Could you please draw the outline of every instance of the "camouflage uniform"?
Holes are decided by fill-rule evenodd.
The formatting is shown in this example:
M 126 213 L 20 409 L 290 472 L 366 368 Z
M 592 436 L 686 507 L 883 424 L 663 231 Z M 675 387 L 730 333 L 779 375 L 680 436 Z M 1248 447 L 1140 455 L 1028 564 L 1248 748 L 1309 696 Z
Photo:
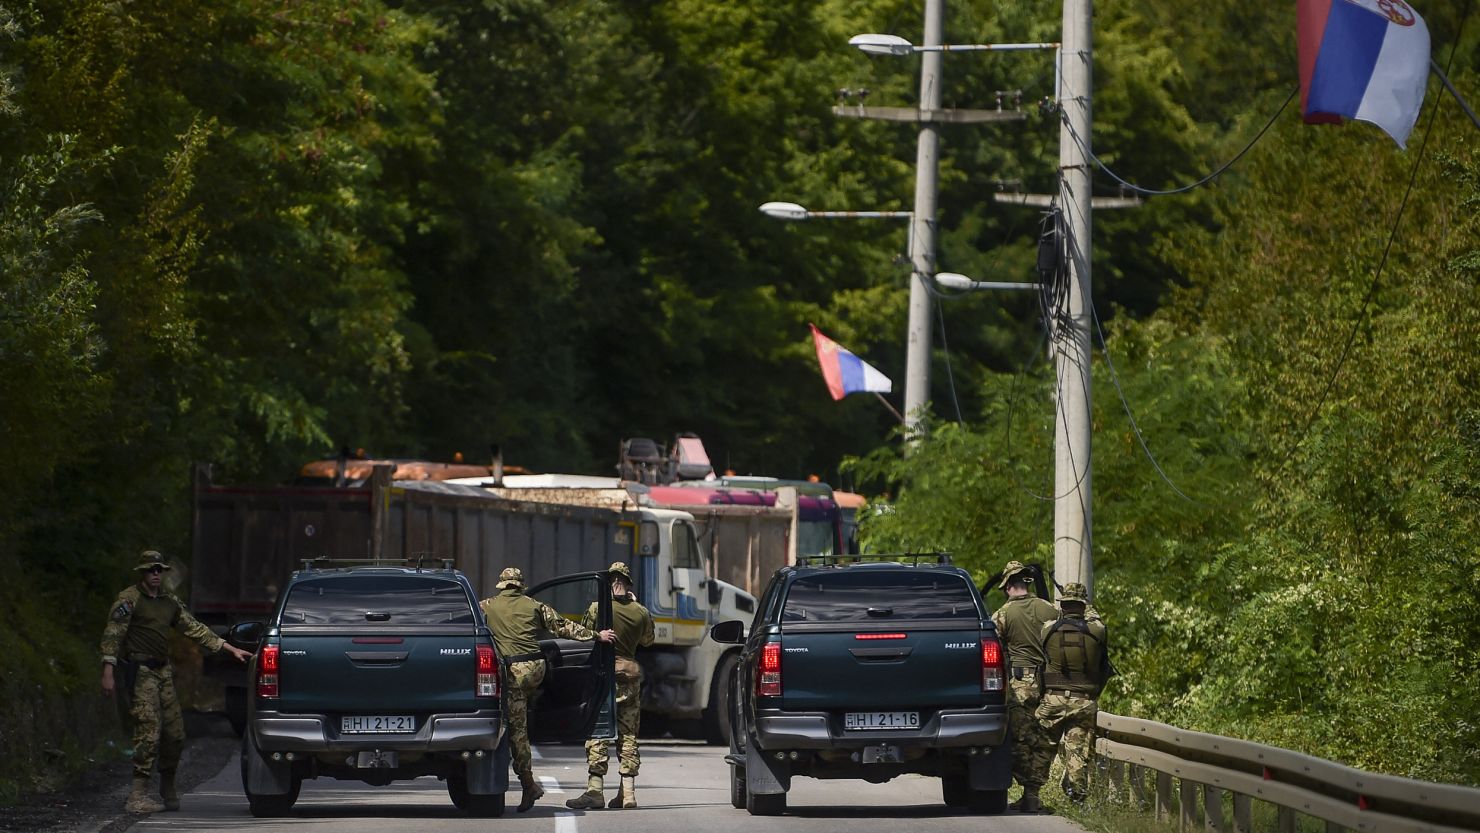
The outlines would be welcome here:
M 1047 779 L 1054 755 L 1054 746 L 1038 722 L 1035 713 L 1040 701 L 1041 689 L 1039 677 L 1043 664 L 1040 639 L 1043 625 L 1058 619 L 1059 611 L 1049 602 L 1031 595 L 1010 599 L 993 614 L 993 622 L 1007 652 L 1010 669 L 1008 696 L 1008 720 L 1013 739 L 1013 775 L 1024 789 L 1025 797 L 1016 807 L 1022 812 L 1037 812 L 1036 794 Z M 1004 588 L 1025 569 L 1020 562 L 1012 561 L 1005 567 L 1000 587 Z
M 616 634 L 616 700 L 619 737 L 619 773 L 623 776 L 637 776 L 640 766 L 638 739 L 641 709 L 640 699 L 642 670 L 635 658 L 635 649 L 651 645 L 654 641 L 654 623 L 650 612 L 629 593 L 626 597 L 613 599 L 613 618 L 612 627 Z M 604 777 L 609 768 L 609 742 L 604 739 L 591 739 L 586 742 L 588 772 L 591 776 Z M 588 629 L 596 626 L 597 603 L 592 603 L 582 622 Z M 612 566 L 611 573 L 625 576 L 630 584 L 631 578 L 626 566 L 620 562 Z
M 1089 761 L 1092 755 L 1097 712 L 1097 698 L 1107 677 L 1108 657 L 1105 625 L 1098 619 L 1087 619 L 1082 608 L 1088 601 L 1085 585 L 1070 582 L 1060 595 L 1060 602 L 1067 605 L 1061 619 L 1043 626 L 1043 651 L 1046 661 L 1044 676 L 1045 691 L 1036 712 L 1038 721 L 1055 745 L 1062 738 L 1065 768 L 1064 791 L 1071 800 L 1082 801 L 1088 794 Z
M 151 596 L 142 581 L 120 592 L 110 610 L 99 648 L 103 663 L 116 666 L 121 661 L 137 666 L 131 692 L 122 692 L 131 702 L 129 712 L 133 726 L 133 772 L 136 788 L 141 780 L 147 782 L 157 764 L 168 809 L 178 808 L 174 779 L 184 745 L 185 729 L 169 660 L 169 631 L 178 629 L 208 652 L 220 652 L 225 642 L 189 614 L 185 606 L 175 595 L 163 590 Z M 159 553 L 145 550 L 134 569 L 142 571 L 155 567 L 170 568 Z M 118 682 L 126 687 L 127 679 Z
M 528 728 L 528 703 L 544 680 L 547 665 L 540 654 L 539 637 L 544 631 L 562 638 L 584 641 L 594 641 L 596 634 L 582 625 L 567 620 L 551 607 L 525 595 L 522 572 L 516 568 L 505 568 L 496 587 L 501 593 L 480 603 L 480 608 L 492 631 L 497 652 L 503 664 L 502 685 L 504 712 L 510 739 L 512 766 L 525 792 L 518 810 L 525 811 L 544 793 L 533 777 Z

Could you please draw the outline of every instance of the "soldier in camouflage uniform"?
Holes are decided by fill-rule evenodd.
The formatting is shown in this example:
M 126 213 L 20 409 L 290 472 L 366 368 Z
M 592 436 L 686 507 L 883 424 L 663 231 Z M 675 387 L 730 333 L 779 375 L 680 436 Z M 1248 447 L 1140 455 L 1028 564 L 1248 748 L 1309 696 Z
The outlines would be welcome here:
M 162 589 L 163 572 L 171 567 L 158 552 L 149 550 L 142 553 L 134 569 L 141 575 L 138 583 L 120 592 L 112 605 L 101 641 L 102 668 L 101 687 L 105 696 L 114 697 L 120 682 L 133 688 L 123 694 L 131 699 L 130 712 L 133 724 L 133 784 L 124 806 L 128 812 L 141 814 L 180 809 L 175 778 L 186 735 L 169 659 L 169 634 L 172 629 L 179 630 L 209 652 L 224 651 L 245 662 L 251 654 L 228 644 L 192 617 L 178 598 Z M 160 772 L 162 804 L 149 794 L 149 782 L 156 761 Z M 115 679 L 115 665 L 125 663 L 121 681 Z
M 1009 600 L 992 615 L 996 630 L 1006 649 L 1010 666 L 1008 698 L 1008 720 L 1013 739 L 1013 774 L 1023 789 L 1022 797 L 1012 807 L 1019 812 L 1034 813 L 1043 812 L 1038 792 L 1047 779 L 1054 753 L 1054 747 L 1034 716 L 1041 695 L 1039 675 L 1044 661 L 1041 649 L 1041 637 L 1044 624 L 1057 620 L 1060 612 L 1050 603 L 1029 593 L 1030 576 L 1021 562 L 1011 561 L 1004 567 L 1001 585 Z
M 1035 715 L 1053 744 L 1063 741 L 1065 772 L 1062 787 L 1071 801 L 1082 802 L 1088 795 L 1089 760 L 1092 754 L 1097 712 L 1097 698 L 1110 673 L 1106 627 L 1102 620 L 1086 618 L 1085 612 L 1088 605 L 1087 587 L 1080 583 L 1068 583 L 1059 595 L 1062 617 L 1042 627 L 1042 650 L 1045 658 L 1044 693 Z
M 611 642 L 615 636 L 610 629 L 595 633 L 583 626 L 565 619 L 553 608 L 525 595 L 522 571 L 511 567 L 501 571 L 496 587 L 499 595 L 480 601 L 480 607 L 493 634 L 496 649 L 503 669 L 501 690 L 504 694 L 504 708 L 510 739 L 513 767 L 523 790 L 518 812 L 527 812 L 545 792 L 533 776 L 527 717 L 528 702 L 545 678 L 546 666 L 539 644 L 540 634 L 547 632 L 566 639 Z
M 613 619 L 613 629 L 616 634 L 616 705 L 620 742 L 619 753 L 620 791 L 607 806 L 613 809 L 636 809 L 635 781 L 640 765 L 638 741 L 642 671 L 635 658 L 635 649 L 651 645 L 655 639 L 653 619 L 648 610 L 636 600 L 631 591 L 633 583 L 630 571 L 624 562 L 614 562 L 610 567 Z M 586 743 L 588 770 L 588 788 L 584 794 L 565 803 L 572 809 L 601 809 L 603 797 L 603 781 L 609 766 L 609 742 L 604 739 L 589 739 Z M 582 622 L 587 627 L 595 627 L 598 603 L 592 602 Z

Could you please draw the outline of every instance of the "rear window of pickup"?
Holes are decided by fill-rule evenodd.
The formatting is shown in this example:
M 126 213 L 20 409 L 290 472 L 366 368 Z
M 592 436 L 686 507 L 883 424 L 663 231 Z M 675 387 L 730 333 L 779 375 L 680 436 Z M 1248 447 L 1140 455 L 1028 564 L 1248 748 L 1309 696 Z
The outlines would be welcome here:
M 292 586 L 284 605 L 281 622 L 285 624 L 374 624 L 379 623 L 403 625 L 470 624 L 475 622 L 474 612 L 467 592 L 458 582 L 434 577 L 405 575 L 401 576 L 344 576 L 305 580 Z
M 782 609 L 782 622 L 846 623 L 936 619 L 979 620 L 981 616 L 972 587 L 962 577 L 914 570 L 851 572 L 841 571 L 798 577 L 790 586 Z

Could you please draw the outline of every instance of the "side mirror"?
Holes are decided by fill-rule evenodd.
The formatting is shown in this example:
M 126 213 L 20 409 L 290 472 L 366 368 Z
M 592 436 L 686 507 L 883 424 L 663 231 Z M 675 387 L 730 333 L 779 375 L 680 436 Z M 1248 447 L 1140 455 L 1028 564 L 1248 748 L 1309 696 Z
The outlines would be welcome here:
M 225 640 L 238 647 L 255 649 L 262 638 L 264 627 L 262 622 L 251 621 L 253 622 L 242 622 L 232 626 L 227 632 Z
M 738 620 L 730 620 L 728 621 L 720 622 L 712 626 L 709 631 L 711 639 L 718 643 L 729 644 L 743 644 L 745 640 L 745 623 Z

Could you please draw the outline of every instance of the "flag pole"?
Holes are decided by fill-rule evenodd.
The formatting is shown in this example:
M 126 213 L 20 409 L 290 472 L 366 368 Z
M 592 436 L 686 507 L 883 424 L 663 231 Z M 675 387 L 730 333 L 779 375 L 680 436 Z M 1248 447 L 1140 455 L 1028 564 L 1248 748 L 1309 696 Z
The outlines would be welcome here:
M 874 392 L 874 394 L 878 399 L 894 416 L 901 424 L 905 423 L 904 417 L 900 413 L 891 403 L 878 392 Z
M 1480 119 L 1465 100 L 1457 91 L 1437 63 L 1431 57 L 1430 62 L 1431 70 L 1440 80 L 1444 86 L 1456 100 L 1475 126 L 1480 129 Z

